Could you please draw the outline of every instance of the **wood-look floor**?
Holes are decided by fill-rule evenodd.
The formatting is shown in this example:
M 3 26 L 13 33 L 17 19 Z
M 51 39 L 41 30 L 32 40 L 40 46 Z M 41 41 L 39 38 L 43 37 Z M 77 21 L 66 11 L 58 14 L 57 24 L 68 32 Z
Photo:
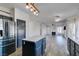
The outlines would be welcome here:
M 68 56 L 67 45 L 67 40 L 61 35 L 51 36 L 53 35 L 47 35 L 46 38 L 46 48 L 44 56 Z M 22 48 L 18 48 L 16 52 L 13 53 L 9 56 L 22 56 Z
M 46 43 L 47 43 L 46 48 L 46 56 L 68 56 L 67 44 L 67 40 L 61 35 L 52 36 L 50 35 L 51 36 L 47 36 Z

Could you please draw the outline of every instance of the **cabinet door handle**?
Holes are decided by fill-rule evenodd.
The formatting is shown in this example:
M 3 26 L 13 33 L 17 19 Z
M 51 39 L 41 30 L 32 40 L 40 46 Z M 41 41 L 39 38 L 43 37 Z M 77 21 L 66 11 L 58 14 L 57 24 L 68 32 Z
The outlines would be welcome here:
M 25 46 L 25 41 L 24 44 Z

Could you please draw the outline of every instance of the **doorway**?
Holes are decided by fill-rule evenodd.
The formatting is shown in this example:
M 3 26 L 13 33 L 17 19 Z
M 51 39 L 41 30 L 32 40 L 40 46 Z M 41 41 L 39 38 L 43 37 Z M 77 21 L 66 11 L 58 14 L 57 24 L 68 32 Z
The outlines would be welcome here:
M 21 20 L 17 19 L 17 48 L 18 48 L 22 47 L 22 39 L 26 38 L 26 22 L 23 20 Z

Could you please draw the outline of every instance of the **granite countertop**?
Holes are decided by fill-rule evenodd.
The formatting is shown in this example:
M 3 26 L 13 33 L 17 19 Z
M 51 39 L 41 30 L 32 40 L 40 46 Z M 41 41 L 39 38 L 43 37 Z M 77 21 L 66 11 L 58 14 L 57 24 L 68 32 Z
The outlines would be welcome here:
M 35 42 L 39 41 L 41 39 L 45 38 L 45 36 L 33 36 L 35 37 L 31 37 L 27 39 L 23 39 L 23 40 Z

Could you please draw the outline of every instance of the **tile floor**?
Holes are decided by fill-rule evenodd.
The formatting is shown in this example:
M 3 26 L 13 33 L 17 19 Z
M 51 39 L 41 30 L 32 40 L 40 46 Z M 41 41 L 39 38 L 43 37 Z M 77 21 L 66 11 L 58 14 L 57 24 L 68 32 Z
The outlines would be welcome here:
M 46 51 L 44 55 L 45 56 L 68 56 L 67 45 L 67 40 L 61 35 L 51 36 L 53 35 L 47 35 L 46 38 L 46 50 L 44 51 Z M 9 56 L 22 56 L 22 48 L 18 48 L 16 52 L 13 53 Z

